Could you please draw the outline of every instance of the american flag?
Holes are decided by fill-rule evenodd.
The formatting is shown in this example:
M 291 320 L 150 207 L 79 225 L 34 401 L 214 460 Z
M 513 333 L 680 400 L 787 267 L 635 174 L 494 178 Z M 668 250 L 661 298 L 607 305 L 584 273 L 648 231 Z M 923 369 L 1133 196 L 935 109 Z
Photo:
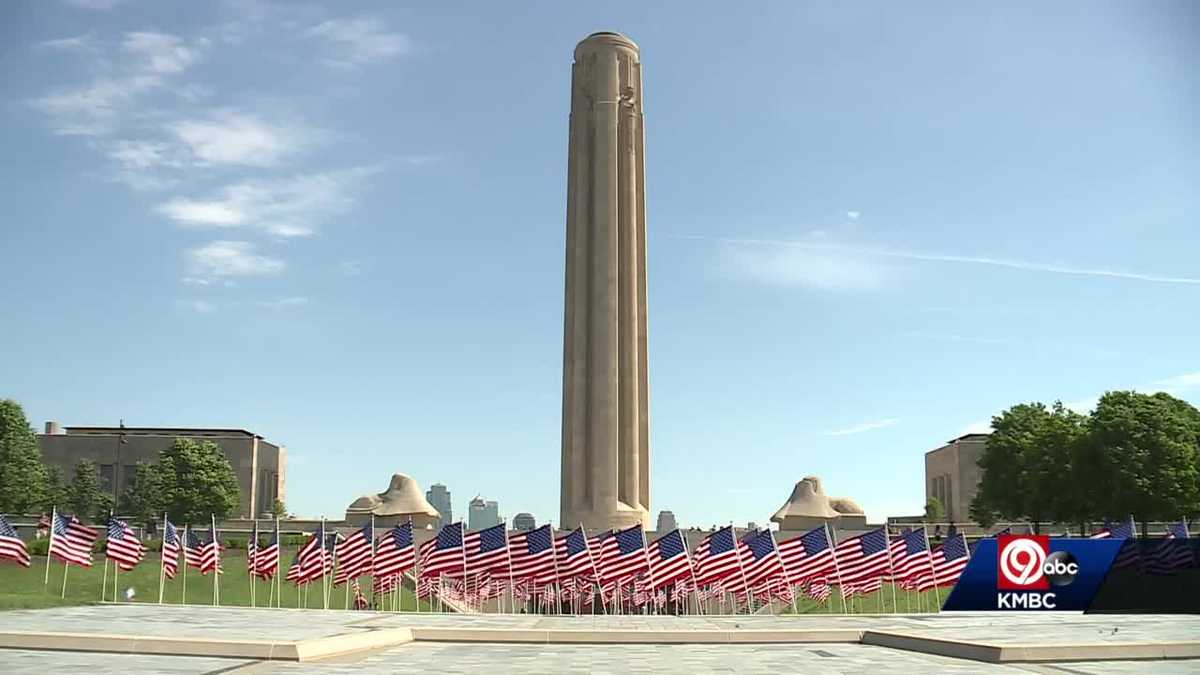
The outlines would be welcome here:
M 256 576 L 257 572 L 257 557 L 259 541 L 258 528 L 257 519 L 253 523 L 252 533 L 247 542 L 247 571 L 251 577 Z
M 174 579 L 178 569 L 178 558 L 181 546 L 179 531 L 170 521 L 164 519 L 164 528 L 162 541 L 161 562 L 163 572 L 167 579 Z
M 324 524 L 323 522 L 297 554 L 297 561 L 300 568 L 296 576 L 297 583 L 308 583 L 325 575 L 332 566 L 332 557 L 327 549 L 328 543 Z M 289 570 L 288 578 L 293 576 L 291 570 Z
M 917 584 L 917 591 L 929 590 L 935 586 L 952 586 L 956 584 L 968 562 L 970 557 L 965 537 L 961 532 L 948 539 L 932 553 L 933 567 L 933 575 L 926 574 L 921 577 Z
M 835 551 L 840 579 L 843 584 L 852 584 L 889 573 L 889 543 L 883 527 L 837 544 Z
M 1166 535 L 1148 555 L 1146 570 L 1149 574 L 1160 575 L 1168 575 L 1184 569 L 1195 567 L 1195 559 L 1191 544 L 1189 531 L 1186 522 L 1181 522 L 1169 525 Z
M 363 592 L 360 584 L 357 578 L 354 578 L 352 584 L 352 588 L 354 595 L 354 607 L 358 610 L 368 609 L 369 603 Z
M 465 572 L 465 554 L 463 548 L 463 524 L 460 522 L 444 525 L 436 537 L 422 544 L 420 548 L 420 576 L 425 577 L 448 576 L 462 576 Z
M 506 525 L 502 523 L 476 532 L 470 532 L 463 538 L 463 546 L 465 550 L 465 571 L 467 575 L 474 575 L 494 571 L 502 571 L 507 575 L 509 568 L 509 558 Z
M 556 580 L 556 555 L 551 527 L 547 524 L 530 531 L 517 533 L 508 540 L 509 557 L 511 561 L 511 578 L 533 578 L 538 584 Z M 583 542 L 585 548 L 586 542 L 580 531 L 575 543 Z M 567 535 L 567 537 L 575 536 L 575 532 Z M 582 557 L 586 559 L 586 549 Z
M 275 529 L 268 545 L 257 550 L 254 569 L 251 573 L 264 579 L 271 579 L 277 573 L 280 559 L 278 520 L 275 524 Z
M 203 558 L 203 546 L 195 530 L 189 527 L 185 528 L 184 543 L 184 558 L 186 566 L 200 569 Z
M 292 582 L 298 586 L 307 583 L 303 573 L 303 566 L 301 560 L 301 555 L 303 548 L 294 557 L 292 562 L 285 577 L 286 581 Z
M 708 585 L 732 575 L 741 574 L 736 540 L 732 528 L 727 526 L 711 534 L 703 540 L 694 553 L 693 559 L 697 585 Z
M 628 576 L 632 576 L 646 571 L 648 567 L 644 534 L 641 523 L 632 527 L 618 531 L 605 538 L 601 544 L 596 566 L 602 583 Z
M 374 575 L 373 589 L 373 593 L 377 594 L 388 593 L 400 585 L 400 574 L 393 574 L 388 576 L 384 576 Z
M 1103 539 L 1108 538 L 1127 539 L 1136 537 L 1136 528 L 1132 514 L 1126 521 L 1115 525 L 1106 522 L 1105 526 L 1098 532 L 1088 537 L 1091 539 Z
M 563 580 L 577 576 L 594 574 L 592 555 L 589 546 L 589 540 L 581 527 L 556 540 L 555 545 L 558 573 Z
M 31 567 L 31 559 L 26 545 L 14 528 L 4 515 L 0 513 L 0 560 L 10 560 L 25 567 Z
M 686 544 L 680 531 L 676 529 L 660 537 L 651 544 L 648 551 L 649 563 L 649 585 L 651 589 L 656 590 L 677 580 L 690 578 L 692 571 Z
M 86 526 L 76 517 L 62 514 L 55 514 L 51 532 L 51 541 L 49 547 L 49 554 L 66 563 L 87 567 L 92 567 L 91 549 L 98 536 L 97 530 Z
M 822 576 L 834 572 L 834 564 L 831 546 L 826 529 L 822 526 L 814 529 L 798 537 L 779 543 L 778 549 L 785 571 L 793 582 L 800 584 L 816 576 Z
M 211 572 L 221 573 L 220 556 L 220 545 L 215 525 L 210 527 L 209 539 L 201 548 L 201 552 L 200 571 L 202 575 L 206 575 Z
M 753 588 L 763 581 L 783 574 L 783 568 L 775 546 L 773 535 L 770 530 L 764 530 L 745 537 L 741 542 L 740 550 L 746 585 Z
M 371 571 L 374 552 L 374 532 L 373 523 L 369 523 L 339 542 L 335 543 L 335 557 L 337 564 L 337 571 L 333 579 L 334 586 L 340 585 L 351 578 L 356 578 Z
M 421 599 L 427 598 L 436 593 L 436 588 L 432 578 L 426 577 L 422 577 L 417 584 L 416 589 L 417 597 Z
M 819 602 L 825 602 L 830 597 L 831 593 L 830 586 L 826 577 L 818 577 L 810 581 L 806 590 L 806 594 L 811 598 Z
M 882 589 L 883 578 L 879 575 L 854 582 L 843 584 L 841 588 L 841 593 L 843 598 L 849 597 L 855 594 L 866 595 Z
M 412 521 L 397 525 L 380 538 L 374 564 L 374 575 L 377 579 L 393 577 L 412 568 L 415 564 L 415 554 Z
M 914 587 L 917 579 L 923 574 L 928 575 L 931 571 L 931 560 L 928 549 L 924 528 L 917 528 L 898 537 L 904 548 L 897 553 L 893 555 L 894 579 L 900 583 L 905 588 Z
M 107 529 L 106 557 L 114 562 L 120 570 L 130 571 L 142 560 L 145 554 L 145 548 L 126 523 L 110 516 Z

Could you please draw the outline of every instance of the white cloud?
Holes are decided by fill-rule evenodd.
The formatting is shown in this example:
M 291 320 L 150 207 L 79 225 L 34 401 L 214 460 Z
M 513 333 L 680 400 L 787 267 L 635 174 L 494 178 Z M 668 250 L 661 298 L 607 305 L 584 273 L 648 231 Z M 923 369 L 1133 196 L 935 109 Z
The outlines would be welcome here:
M 286 267 L 282 260 L 258 254 L 254 244 L 244 241 L 217 240 L 200 247 L 188 250 L 186 254 L 192 275 L 200 279 L 210 279 L 230 277 L 264 276 L 277 274 Z
M 81 9 L 90 10 L 110 10 L 125 0 L 65 0 L 68 5 Z
M 307 305 L 309 301 L 308 297 L 298 296 L 294 296 L 265 301 L 261 301 L 257 303 L 260 306 L 271 309 L 285 309 L 299 307 Z
M 161 80 L 153 76 L 134 76 L 126 78 L 97 80 L 85 86 L 64 90 L 30 101 L 31 105 L 50 117 L 56 133 L 62 135 L 100 135 L 110 132 L 115 125 L 119 111 L 137 96 L 161 84 Z
M 83 34 L 77 36 L 48 40 L 37 43 L 38 48 L 65 51 L 88 51 L 96 48 L 95 40 L 91 34 Z
M 1200 371 L 1183 374 L 1159 380 L 1153 383 L 1147 388 L 1157 391 L 1161 391 L 1176 395 L 1200 388 Z
M 857 221 L 861 216 L 861 212 L 851 210 L 853 211 L 846 211 L 845 214 L 847 218 L 853 221 Z
M 194 46 L 189 46 L 183 39 L 171 34 L 148 31 L 126 33 L 122 46 L 125 51 L 141 59 L 140 67 L 153 73 L 164 74 L 179 73 L 192 65 L 201 58 L 201 48 L 207 43 L 202 39 Z
M 309 29 L 308 35 L 326 40 L 330 45 L 329 55 L 325 61 L 331 65 L 342 66 L 357 66 L 386 61 L 412 52 L 412 40 L 404 34 L 388 31 L 383 22 L 374 18 L 360 17 L 345 19 L 334 19 L 323 22 Z
M 203 300 L 194 300 L 187 303 L 187 306 L 194 311 L 201 313 L 207 313 L 215 311 L 217 307 L 214 303 Z
M 892 426 L 900 422 L 900 418 L 886 418 L 879 420 L 865 423 L 843 429 L 835 430 L 824 432 L 825 436 L 842 436 L 853 435 Z
M 181 143 L 186 146 L 194 158 L 202 162 L 217 164 L 234 164 L 256 166 L 269 166 L 274 164 L 282 157 L 294 152 L 302 145 L 303 131 L 289 126 L 268 123 L 253 115 L 224 111 L 214 114 L 211 118 L 184 120 L 171 125 L 171 130 Z
M 338 270 L 345 276 L 349 277 L 361 275 L 365 267 L 361 261 L 353 260 L 344 260 L 338 263 Z
M 725 270 L 733 276 L 772 285 L 805 287 L 814 289 L 843 291 L 872 290 L 883 287 L 894 275 L 894 270 L 869 257 L 849 252 L 816 251 L 798 247 L 755 247 L 727 246 L 722 249 L 722 263 Z
M 987 266 L 1026 271 L 1075 276 L 1084 276 L 1169 284 L 1200 285 L 1200 277 L 1188 277 L 1058 264 L 1052 264 L 991 257 L 924 253 L 899 250 L 863 247 L 817 242 L 733 238 L 681 235 L 673 235 L 674 238 L 701 240 L 777 251 L 792 250 L 812 252 L 811 260 L 839 257 L 870 261 L 876 258 L 908 260 L 926 262 L 957 263 Z
M 216 196 L 206 199 L 175 198 L 159 206 L 158 211 L 181 225 L 227 227 L 245 225 L 257 226 L 279 237 L 305 236 L 312 233 L 315 226 L 332 215 L 343 212 L 353 204 L 354 194 L 371 170 L 364 168 L 303 175 L 285 179 L 247 181 L 226 186 Z

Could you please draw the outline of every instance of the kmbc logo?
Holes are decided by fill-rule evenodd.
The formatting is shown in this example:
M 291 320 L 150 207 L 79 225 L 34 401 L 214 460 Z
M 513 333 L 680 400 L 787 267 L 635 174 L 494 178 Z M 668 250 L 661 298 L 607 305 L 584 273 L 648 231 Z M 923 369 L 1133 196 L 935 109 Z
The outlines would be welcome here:
M 997 588 L 1003 590 L 1045 590 L 1050 588 L 1050 581 L 1046 574 L 1045 567 L 1049 554 L 1049 537 L 1042 535 L 1003 535 L 998 538 L 998 569 Z

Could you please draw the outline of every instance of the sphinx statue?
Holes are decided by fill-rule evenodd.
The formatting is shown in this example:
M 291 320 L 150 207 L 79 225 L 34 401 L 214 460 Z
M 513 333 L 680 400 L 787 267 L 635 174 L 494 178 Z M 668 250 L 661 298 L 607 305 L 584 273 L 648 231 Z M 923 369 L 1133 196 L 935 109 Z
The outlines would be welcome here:
M 423 528 L 430 523 L 436 524 L 440 516 L 438 511 L 428 502 L 416 481 L 409 476 L 398 473 L 392 475 L 388 488 L 381 493 L 364 495 L 353 501 L 346 509 L 346 524 L 351 525 L 365 524 L 373 515 L 377 526 L 391 526 L 411 519 L 415 527 Z
M 770 519 L 779 525 L 781 530 L 790 531 L 809 529 L 822 525 L 858 527 L 865 525 L 865 515 L 862 509 L 854 500 L 847 498 L 830 497 L 825 494 L 820 478 L 815 476 L 807 476 L 796 483 L 789 498 L 781 508 Z

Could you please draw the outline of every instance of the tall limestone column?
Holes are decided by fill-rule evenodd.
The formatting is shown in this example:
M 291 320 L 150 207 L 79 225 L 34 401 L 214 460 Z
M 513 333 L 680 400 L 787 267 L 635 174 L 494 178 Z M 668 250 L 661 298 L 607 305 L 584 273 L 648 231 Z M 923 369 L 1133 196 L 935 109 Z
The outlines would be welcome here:
M 647 367 L 644 148 L 641 68 L 638 45 L 619 33 L 603 32 L 590 35 L 576 46 L 572 80 L 568 169 L 562 442 L 561 528 L 603 529 L 649 522 L 648 373 Z

